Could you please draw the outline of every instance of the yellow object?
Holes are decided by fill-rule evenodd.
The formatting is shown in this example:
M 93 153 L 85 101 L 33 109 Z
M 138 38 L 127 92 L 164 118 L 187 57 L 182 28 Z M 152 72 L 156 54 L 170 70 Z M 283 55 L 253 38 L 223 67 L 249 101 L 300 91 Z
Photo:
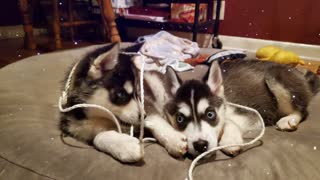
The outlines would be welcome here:
M 261 60 L 270 60 L 270 59 L 273 55 L 279 51 L 281 51 L 281 49 L 277 47 L 271 46 L 267 46 L 259 49 L 258 50 L 256 53 L 256 57 Z
M 257 58 L 261 60 L 266 60 L 275 62 L 283 64 L 299 64 L 303 65 L 306 63 L 302 60 L 301 60 L 299 56 L 295 53 L 290 51 L 286 51 L 274 46 L 266 46 L 257 50 L 256 55 Z

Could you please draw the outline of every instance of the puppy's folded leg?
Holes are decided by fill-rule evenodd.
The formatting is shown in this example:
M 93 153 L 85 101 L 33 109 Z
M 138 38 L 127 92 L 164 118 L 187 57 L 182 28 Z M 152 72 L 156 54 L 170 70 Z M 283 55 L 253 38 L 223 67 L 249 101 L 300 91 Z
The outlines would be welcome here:
M 126 134 L 121 134 L 115 131 L 103 131 L 96 135 L 93 142 L 95 147 L 101 151 L 102 151 L 111 155 L 116 159 L 117 159 L 122 162 L 127 163 L 132 163 L 140 161 L 143 157 L 140 144 L 138 139 L 134 137 L 132 137 Z
M 223 133 L 223 134 L 219 143 L 219 146 L 230 145 L 235 144 L 239 144 L 243 143 L 242 133 L 239 127 L 231 121 L 227 121 L 224 126 Z M 231 147 L 223 149 L 222 150 L 223 152 L 229 156 L 235 156 L 239 154 L 241 150 L 241 147 L 239 146 L 233 146 L 235 147 Z
M 164 119 L 159 116 L 155 115 L 151 116 L 148 116 L 145 120 L 145 125 L 152 133 L 159 143 L 165 147 L 169 154 L 173 156 L 178 158 L 183 156 L 187 151 L 187 139 L 185 135 L 177 131 Z

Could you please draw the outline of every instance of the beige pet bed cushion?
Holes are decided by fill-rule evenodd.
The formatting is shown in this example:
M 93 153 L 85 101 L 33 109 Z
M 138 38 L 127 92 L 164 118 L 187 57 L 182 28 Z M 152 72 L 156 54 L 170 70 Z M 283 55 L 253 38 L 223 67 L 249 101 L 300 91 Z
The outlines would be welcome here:
M 60 83 L 71 64 L 82 57 L 85 53 L 97 47 L 97 45 L 86 48 L 36 56 L 28 58 L 0 69 L 0 179 L 131 179 L 136 180 L 145 179 L 162 180 L 166 179 L 179 180 L 185 180 L 191 159 L 177 160 L 169 156 L 164 148 L 156 144 L 148 145 L 145 150 L 145 163 L 134 165 L 123 165 L 108 155 L 91 148 L 77 148 L 66 145 L 61 141 L 58 127 L 59 121 L 59 115 L 57 104 L 60 93 Z M 307 121 L 303 122 L 297 131 L 289 133 L 276 131 L 273 127 L 268 127 L 261 143 L 234 158 L 230 158 L 219 152 L 216 159 L 195 168 L 194 176 L 196 180 L 205 179 L 264 180 L 289 179 L 314 180 L 320 178 L 320 100 L 319 96 L 313 103 L 310 109 L 311 113 Z M 203 68 L 198 68 L 194 72 L 190 71 L 181 75 L 185 77 L 199 77 L 199 72 L 203 73 Z M 212 49 L 201 49 L 207 53 L 214 53 Z M 84 145 L 73 140 L 72 144 Z

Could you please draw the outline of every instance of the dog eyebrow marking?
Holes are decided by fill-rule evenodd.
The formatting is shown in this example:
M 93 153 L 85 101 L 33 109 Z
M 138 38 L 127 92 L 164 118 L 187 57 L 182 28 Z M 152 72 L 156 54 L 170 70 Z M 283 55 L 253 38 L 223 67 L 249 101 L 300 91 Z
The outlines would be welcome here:
M 198 114 L 204 114 L 206 110 L 209 106 L 209 103 L 207 99 L 203 98 L 198 102 L 197 108 Z
M 130 81 L 126 81 L 123 86 L 123 88 L 128 92 L 126 93 L 131 94 L 133 91 L 133 87 L 131 82 Z
M 181 103 L 178 105 L 179 109 L 178 111 L 187 117 L 190 117 L 191 113 L 190 107 L 185 103 Z
M 192 107 L 193 115 L 195 122 L 199 121 L 197 119 L 197 117 L 195 111 L 194 95 L 194 94 L 194 89 L 192 89 L 191 92 L 191 100 L 190 98 Z

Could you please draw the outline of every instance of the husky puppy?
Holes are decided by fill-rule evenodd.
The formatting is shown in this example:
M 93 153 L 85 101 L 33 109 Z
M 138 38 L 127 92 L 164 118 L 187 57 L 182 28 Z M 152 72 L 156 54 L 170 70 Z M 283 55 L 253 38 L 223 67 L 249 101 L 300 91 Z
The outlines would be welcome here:
M 134 129 L 139 129 L 139 125 L 141 113 L 139 107 L 138 93 L 139 79 L 139 71 L 132 62 L 135 58 L 135 63 L 139 63 L 139 58 L 120 53 L 119 44 L 112 44 L 98 49 L 85 56 L 79 63 L 73 75 L 66 106 L 64 107 L 69 107 L 79 103 L 96 104 L 104 107 L 110 110 L 119 120 L 123 130 L 128 131 L 131 124 L 137 127 Z M 122 134 L 118 133 L 114 122 L 108 117 L 106 117 L 106 113 L 94 108 L 78 108 L 66 113 L 61 113 L 61 117 L 60 128 L 64 133 L 77 139 L 94 145 L 98 149 L 111 155 L 122 162 L 136 162 L 142 159 L 141 148 L 139 140 L 124 133 Z M 171 82 L 172 78 L 176 78 L 175 74 L 170 69 L 166 75 L 155 72 L 146 72 L 144 76 L 145 78 L 145 93 L 146 120 L 151 131 L 161 144 L 165 146 L 170 154 L 177 157 L 183 155 L 186 151 L 187 146 L 186 137 L 181 133 L 172 128 L 168 122 L 164 120 L 163 107 L 172 96 L 172 92 L 176 89 Z M 141 45 L 138 45 L 122 50 L 128 52 L 137 52 Z
M 242 135 L 253 123 L 258 121 L 254 114 L 237 108 L 226 103 L 227 101 L 251 107 L 257 110 L 263 117 L 266 125 L 275 125 L 280 130 L 290 131 L 295 130 L 300 122 L 308 116 L 307 107 L 311 99 L 320 89 L 320 80 L 316 75 L 310 72 L 302 73 L 296 69 L 291 67 L 270 62 L 263 62 L 254 60 L 248 61 L 239 60 L 239 61 L 226 62 L 220 65 L 214 61 L 202 81 L 194 80 L 185 81 L 182 85 L 179 81 L 173 82 L 179 87 L 172 100 L 166 105 L 166 113 L 171 124 L 174 128 L 186 135 L 188 144 L 188 152 L 193 155 L 197 155 L 219 145 L 226 145 L 243 143 Z M 226 154 L 233 156 L 239 154 L 241 147 L 231 147 L 223 150 Z

